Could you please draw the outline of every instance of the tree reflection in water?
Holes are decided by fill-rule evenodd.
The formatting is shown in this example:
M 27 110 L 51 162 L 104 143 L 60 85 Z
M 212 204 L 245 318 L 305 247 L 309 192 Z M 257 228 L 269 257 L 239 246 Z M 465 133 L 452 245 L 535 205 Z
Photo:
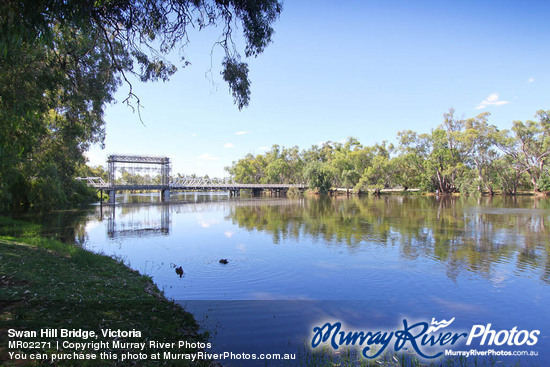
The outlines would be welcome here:
M 411 260 L 427 257 L 445 264 L 448 276 L 455 279 L 461 271 L 467 270 L 488 277 L 494 265 L 503 262 L 515 262 L 515 270 L 520 273 L 528 269 L 540 269 L 542 281 L 550 283 L 549 237 L 548 221 L 550 216 L 549 201 L 531 198 L 505 197 L 462 198 L 449 196 L 431 197 L 409 196 L 383 196 L 363 198 L 337 198 L 319 197 L 289 200 L 283 205 L 262 204 L 232 207 L 228 219 L 241 228 L 251 231 L 255 230 L 272 233 L 274 245 L 287 238 L 297 239 L 305 235 L 327 246 L 338 246 L 345 245 L 350 253 L 362 246 L 398 246 L 402 257 Z

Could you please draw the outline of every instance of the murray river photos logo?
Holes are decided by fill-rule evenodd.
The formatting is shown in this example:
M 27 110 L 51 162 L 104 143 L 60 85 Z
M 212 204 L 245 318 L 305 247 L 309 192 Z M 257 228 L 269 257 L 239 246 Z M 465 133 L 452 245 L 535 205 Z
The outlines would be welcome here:
M 343 346 L 355 346 L 361 348 L 361 354 L 367 359 L 375 359 L 392 346 L 395 352 L 411 350 L 424 359 L 433 359 L 442 356 L 446 348 L 464 343 L 468 346 L 476 345 L 483 346 L 533 346 L 538 342 L 539 330 L 518 330 L 516 326 L 509 330 L 492 330 L 492 324 L 480 325 L 473 325 L 469 332 L 454 332 L 447 329 L 455 319 L 437 321 L 433 318 L 431 324 L 424 322 L 409 323 L 405 318 L 403 322 L 403 328 L 391 331 L 345 331 L 341 322 L 328 322 L 321 326 L 314 326 L 311 344 L 312 349 L 321 346 L 329 346 L 336 350 Z

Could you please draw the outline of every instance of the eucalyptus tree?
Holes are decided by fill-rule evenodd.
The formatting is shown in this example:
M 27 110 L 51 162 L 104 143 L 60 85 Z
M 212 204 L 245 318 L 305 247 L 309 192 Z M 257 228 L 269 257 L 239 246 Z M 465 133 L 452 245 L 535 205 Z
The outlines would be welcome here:
M 496 141 L 500 139 L 500 135 L 496 126 L 488 124 L 488 118 L 490 114 L 486 112 L 479 115 L 474 118 L 467 119 L 464 123 L 464 130 L 460 137 L 464 144 L 467 156 L 467 163 L 474 171 L 471 175 L 475 178 L 470 184 L 471 186 L 476 185 L 476 189 L 480 192 L 484 189 L 491 195 L 493 195 L 499 180 L 498 173 L 495 162 L 500 158 L 500 154 L 496 149 Z
M 248 184 L 264 182 L 266 164 L 265 163 L 265 159 L 262 155 L 256 156 L 250 153 L 243 158 L 233 162 L 231 166 L 225 168 L 234 182 Z
M 24 42 L 0 56 L 0 139 L 1 153 L 0 168 L 2 180 L 2 205 L 10 202 L 15 206 L 27 206 L 34 204 L 46 209 L 76 200 L 75 191 L 85 195 L 85 189 L 72 180 L 78 165 L 84 162 L 82 154 L 91 144 L 101 142 L 104 135 L 103 107 L 113 100 L 113 94 L 120 82 L 115 70 L 109 67 L 111 63 L 107 50 L 110 46 L 97 37 L 98 30 L 90 27 L 72 28 L 58 24 L 52 31 L 48 44 L 37 42 Z M 117 43 L 117 63 L 126 65 L 131 63 L 131 59 Z
M 392 186 L 395 173 L 390 159 L 390 155 L 393 150 L 393 145 L 384 142 L 381 144 L 376 144 L 375 146 L 363 148 L 363 151 L 369 153 L 370 159 L 364 168 L 360 177 L 355 186 L 355 191 L 373 190 L 375 194 L 379 194 L 380 190 Z
M 334 173 L 329 164 L 325 162 L 313 161 L 306 164 L 303 174 L 304 179 L 308 185 L 311 189 L 319 191 L 321 193 L 325 193 L 329 191 L 333 185 Z
M 265 171 L 264 183 L 297 183 L 302 182 L 303 163 L 300 155 L 299 148 L 295 146 L 291 148 L 280 147 L 279 145 L 273 145 L 272 148 L 264 154 L 266 164 Z
M 0 51 L 4 56 L 26 43 L 37 43 L 51 47 L 58 27 L 72 28 L 77 31 L 81 29 L 95 29 L 93 40 L 103 42 L 108 47 L 103 50 L 110 61 L 109 67 L 120 73 L 125 81 L 127 74 L 134 74 L 143 81 L 154 80 L 167 80 L 178 68 L 164 57 L 176 48 L 185 47 L 189 42 L 189 30 L 195 28 L 217 27 L 221 33 L 216 43 L 224 52 L 222 76 L 227 81 L 239 108 L 246 106 L 250 98 L 250 83 L 247 63 L 243 61 L 234 41 L 235 32 L 240 26 L 245 40 L 244 56 L 257 57 L 270 42 L 274 32 L 272 25 L 282 10 L 282 4 L 276 0 L 95 0 L 69 1 L 45 0 L 5 0 L 0 7 L 2 32 L 0 38 Z M 121 48 L 132 58 L 132 63 L 119 63 Z M 188 66 L 190 62 L 182 57 L 182 67 Z M 130 89 L 129 97 L 137 98 Z
M 489 123 L 489 113 L 483 113 L 473 118 L 457 118 L 453 109 L 443 115 L 443 123 L 428 133 L 421 134 L 411 130 L 399 132 L 397 149 L 386 143 L 364 146 L 355 138 L 349 138 L 345 143 L 325 142 L 320 146 L 314 145 L 298 154 L 298 147 L 289 150 L 276 145 L 263 155 L 245 157 L 228 169 L 233 178 L 239 182 L 262 179 L 266 182 L 298 183 L 304 180 L 313 188 L 324 193 L 335 187 L 353 187 L 357 190 L 373 190 L 378 193 L 381 189 L 390 187 L 417 188 L 429 192 L 475 194 L 486 192 L 492 195 L 499 189 L 506 194 L 515 194 L 520 189 L 526 187 L 526 179 L 536 191 L 550 191 L 550 112 L 537 111 L 538 121 L 515 122 L 511 131 L 498 129 Z
M 271 41 L 273 30 L 272 25 L 283 8 L 277 0 L 94 0 L 72 1 L 42 0 L 8 0 L 0 2 L 0 208 L 10 203 L 14 206 L 27 205 L 51 206 L 68 202 L 76 190 L 84 189 L 70 179 L 77 166 L 84 161 L 82 154 L 91 144 L 102 143 L 105 135 L 103 115 L 105 106 L 113 100 L 114 93 L 125 82 L 128 93 L 124 102 L 139 110 L 141 100 L 133 91 L 130 74 L 142 82 L 168 80 L 178 68 L 166 58 L 173 50 L 184 47 L 189 43 L 190 30 L 217 27 L 221 35 L 215 43 L 224 52 L 221 75 L 227 83 L 239 109 L 248 105 L 251 93 L 248 66 L 241 55 L 256 58 Z M 234 41 L 237 28 L 241 30 L 245 41 L 244 51 L 239 51 Z M 180 65 L 185 68 L 191 62 L 183 58 Z
M 289 165 L 281 151 L 279 145 L 274 145 L 271 150 L 265 154 L 266 161 L 264 183 L 283 183 L 289 175 Z
M 342 145 L 340 144 L 336 146 L 330 160 L 330 166 L 334 176 L 333 186 L 351 188 L 356 184 L 361 174 L 356 170 L 351 153 L 352 145 L 348 144 Z M 358 145 L 354 145 L 355 149 L 359 147 Z
M 511 131 L 506 131 L 506 137 L 499 141 L 499 146 L 502 150 L 510 159 L 517 168 L 519 174 L 527 174 L 531 182 L 534 192 L 540 191 L 540 187 L 541 181 L 546 181 L 549 175 L 550 153 L 550 111 L 539 110 L 536 114 L 538 121 L 529 120 L 525 122 L 519 121 L 514 121 Z
M 411 130 L 407 130 L 398 132 L 398 143 L 399 159 L 401 164 L 409 168 L 410 177 L 415 177 L 418 184 L 418 187 L 425 191 L 435 191 L 437 186 L 436 179 L 432 176 L 427 167 L 427 162 L 431 153 L 431 136 L 425 133 L 421 134 Z M 407 184 L 408 184 L 412 181 L 406 180 Z
M 393 183 L 397 186 L 401 186 L 405 191 L 411 188 L 420 188 L 422 183 L 423 162 L 420 156 L 413 153 L 405 153 L 392 158 L 391 160 L 392 178 Z
M 468 174 L 467 158 L 472 148 L 464 139 L 463 132 L 465 121 L 455 117 L 454 110 L 450 109 L 448 113 L 444 113 L 444 122 L 437 128 L 433 130 L 428 134 L 418 134 L 413 131 L 404 131 L 399 133 L 399 150 L 413 166 L 420 178 L 420 187 L 427 191 L 437 191 L 443 193 L 451 193 L 458 192 L 461 181 Z
M 492 167 L 498 175 L 497 184 L 502 191 L 503 194 L 508 195 L 516 195 L 520 189 L 528 186 L 529 184 L 524 173 L 522 173 L 522 169 L 509 155 L 503 155 L 492 162 Z

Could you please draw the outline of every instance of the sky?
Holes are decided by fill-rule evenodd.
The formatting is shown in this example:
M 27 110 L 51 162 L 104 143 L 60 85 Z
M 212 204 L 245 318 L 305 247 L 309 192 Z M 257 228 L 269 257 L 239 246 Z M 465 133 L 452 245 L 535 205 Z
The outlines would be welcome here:
M 94 145 L 87 154 L 90 166 L 104 165 L 109 154 L 125 154 L 167 156 L 171 158 L 173 173 L 205 175 L 212 177 L 227 177 L 225 167 L 249 153 L 261 154 L 274 145 L 304 149 L 328 141 L 338 142 L 354 136 L 365 146 L 386 140 L 395 143 L 398 131 L 411 129 L 421 133 L 428 132 L 443 122 L 443 114 L 453 107 L 458 117 L 469 118 L 490 111 L 489 122 L 503 129 L 512 127 L 512 121 L 533 119 L 537 109 L 550 110 L 550 23 L 546 17 L 550 10 L 550 2 L 540 1 L 328 1 L 287 0 L 274 27 L 273 41 L 259 57 L 245 60 L 249 63 L 252 96 L 249 107 L 239 111 L 227 86 L 220 76 L 222 51 L 213 47 L 218 35 L 215 29 L 191 33 L 189 45 L 183 53 L 191 65 L 178 71 L 168 82 L 150 83 L 133 82 L 133 90 L 142 102 L 141 118 L 122 102 L 129 91 L 123 84 L 115 96 L 119 103 L 107 106 L 105 114 L 106 128 L 105 150 Z M 175 60 L 179 53 L 169 56 Z

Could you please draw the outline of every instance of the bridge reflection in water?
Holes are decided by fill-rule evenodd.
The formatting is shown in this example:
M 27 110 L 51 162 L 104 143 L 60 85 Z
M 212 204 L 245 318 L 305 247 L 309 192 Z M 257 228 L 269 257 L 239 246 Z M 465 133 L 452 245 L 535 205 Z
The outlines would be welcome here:
M 305 204 L 305 198 L 284 199 L 278 198 L 236 198 L 221 194 L 209 193 L 194 193 L 182 194 L 178 201 L 166 202 L 161 202 L 158 197 L 150 194 L 124 194 L 123 202 L 118 205 L 98 205 L 94 216 L 101 221 L 107 220 L 107 234 L 110 239 L 157 236 L 169 236 L 171 229 L 171 214 L 192 213 L 205 213 L 238 207 L 263 207 L 267 205 L 271 207 L 287 206 L 291 204 L 302 208 Z
M 110 239 L 133 238 L 139 237 L 166 236 L 170 234 L 171 221 L 170 216 L 170 204 L 161 203 L 150 207 L 154 212 L 151 216 L 148 210 L 143 213 L 143 204 L 130 204 L 116 207 L 114 206 L 98 206 L 98 217 L 102 220 L 107 219 L 107 235 Z

